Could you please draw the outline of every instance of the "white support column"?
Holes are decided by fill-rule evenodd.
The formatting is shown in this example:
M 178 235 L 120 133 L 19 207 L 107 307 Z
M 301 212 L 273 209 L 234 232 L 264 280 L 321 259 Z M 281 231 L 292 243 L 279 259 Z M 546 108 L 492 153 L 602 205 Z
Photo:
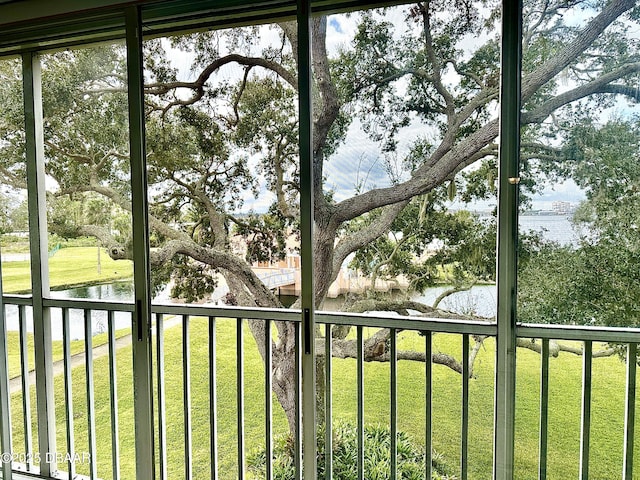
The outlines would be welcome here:
M 132 205 L 135 306 L 133 325 L 133 359 L 136 479 L 146 480 L 155 478 L 153 399 L 152 380 L 151 313 L 148 208 L 146 167 L 143 74 L 142 29 L 139 7 L 132 7 L 126 9 L 126 35 L 129 107 L 129 121 Z
M 34 334 L 34 344 L 36 383 L 36 396 L 38 419 L 38 452 L 41 458 L 40 474 L 44 476 L 52 476 L 57 470 L 55 455 L 47 456 L 47 453 L 56 453 L 56 437 L 53 380 L 51 319 L 49 309 L 43 305 L 43 299 L 49 297 L 48 244 L 46 205 L 44 144 L 40 59 L 37 54 L 29 52 L 22 55 L 26 146 L 27 185 L 28 197 L 29 227 Z M 54 460 L 48 464 L 47 459 Z

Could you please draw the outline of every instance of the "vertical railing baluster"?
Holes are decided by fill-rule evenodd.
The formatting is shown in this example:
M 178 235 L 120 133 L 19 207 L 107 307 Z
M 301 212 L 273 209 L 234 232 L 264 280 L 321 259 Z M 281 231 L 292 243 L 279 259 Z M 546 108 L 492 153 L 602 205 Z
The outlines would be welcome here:
M 86 384 L 87 413 L 88 429 L 89 463 L 90 480 L 97 479 L 96 443 L 95 414 L 94 381 L 93 366 L 93 334 L 91 310 L 85 309 L 84 314 L 85 358 Z
M 390 437 L 390 478 L 395 479 L 397 475 L 397 417 L 397 333 L 396 329 L 390 329 L 390 415 Z
M 433 382 L 432 371 L 432 331 L 424 332 L 425 340 L 425 471 L 425 476 L 427 480 L 432 479 L 432 386 Z
M 244 479 L 245 473 L 245 433 L 244 410 L 244 352 L 243 319 L 237 318 L 236 338 L 237 386 L 237 422 L 238 474 L 237 478 L 240 480 Z
M 357 414 L 357 476 L 358 480 L 364 480 L 364 351 L 363 326 L 357 326 Z
M 465 333 L 462 337 L 462 408 L 461 431 L 461 480 L 467 480 L 468 474 L 468 445 L 469 409 L 469 335 Z
M 73 394 L 72 389 L 72 375 L 71 352 L 70 340 L 71 336 L 70 331 L 70 313 L 68 308 L 62 308 L 62 315 L 63 337 L 63 353 L 65 404 L 66 424 L 66 431 L 67 451 L 69 454 L 68 467 L 69 478 L 75 478 L 75 463 L 71 460 L 75 453 L 74 426 Z
M 12 450 L 11 429 L 10 395 L 0 395 L 0 442 L 1 450 L 0 461 L 2 477 L 3 480 L 12 480 L 12 471 L 11 454 Z M 6 324 L 6 314 L 5 305 L 2 299 L 2 283 L 0 280 L 0 391 L 9 392 L 10 388 L 8 368 L 8 346 Z M 0 259 L 0 279 L 2 278 L 1 265 Z
M 110 382 L 111 431 L 112 447 L 112 474 L 113 480 L 120 480 L 119 438 L 118 411 L 117 367 L 117 363 L 114 312 L 110 310 L 107 315 L 108 329 L 109 374 Z
M 164 367 L 165 363 L 164 356 L 164 316 L 161 314 L 156 314 L 156 355 L 158 408 L 157 412 L 158 418 L 159 465 L 160 480 L 167 480 L 167 450 L 166 427 L 165 377 Z
M 264 346 L 265 352 L 264 370 L 265 376 L 265 442 L 266 464 L 266 479 L 271 480 L 273 475 L 272 461 L 273 457 L 273 446 L 272 439 L 273 435 L 272 428 L 272 353 L 271 324 L 271 320 L 265 320 Z
M 189 315 L 182 315 L 182 328 L 183 356 L 182 360 L 183 368 L 183 407 L 184 429 L 184 454 L 185 480 L 192 480 L 192 429 L 191 406 L 191 388 L 190 381 L 191 377 L 190 338 L 190 319 Z
M 326 323 L 325 330 L 325 480 L 331 480 L 333 477 L 333 442 L 332 409 L 332 340 L 331 325 Z
M 21 361 L 21 380 L 23 407 L 23 418 L 24 440 L 26 467 L 27 471 L 31 471 L 33 467 L 32 419 L 31 412 L 29 360 L 27 337 L 27 328 L 25 310 L 25 305 L 19 305 L 18 308 L 20 355 Z
M 541 356 L 540 402 L 539 451 L 539 467 L 538 480 L 546 480 L 547 474 L 547 457 L 548 435 L 548 417 L 549 395 L 549 339 L 542 339 Z
M 590 439 L 591 403 L 592 375 L 592 341 L 584 341 L 583 360 L 582 398 L 581 434 L 580 451 L 580 480 L 588 480 L 589 476 L 589 461 Z
M 624 455 L 623 470 L 623 480 L 633 480 L 633 475 L 634 440 L 635 430 L 635 414 L 636 392 L 637 351 L 638 344 L 634 343 L 629 343 L 627 351 L 627 369 L 626 392 L 625 419 Z
M 210 423 L 210 444 L 211 480 L 218 480 L 218 447 L 217 424 L 217 386 L 216 339 L 216 321 L 215 317 L 209 317 L 209 381 Z

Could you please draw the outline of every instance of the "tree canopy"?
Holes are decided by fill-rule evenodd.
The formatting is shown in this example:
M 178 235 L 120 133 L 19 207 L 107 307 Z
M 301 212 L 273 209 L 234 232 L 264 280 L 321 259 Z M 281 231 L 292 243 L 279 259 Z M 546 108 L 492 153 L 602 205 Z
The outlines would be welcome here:
M 544 245 L 522 265 L 519 316 L 524 321 L 540 323 L 581 324 L 620 326 L 639 326 L 640 309 L 637 303 L 640 274 L 639 254 L 640 250 L 640 226 L 637 221 L 640 210 L 640 133 L 636 116 L 629 121 L 613 120 L 601 126 L 584 125 L 574 130 L 572 137 L 565 147 L 570 153 L 564 169 L 584 190 L 586 197 L 573 217 L 573 223 L 583 232 L 576 246 Z

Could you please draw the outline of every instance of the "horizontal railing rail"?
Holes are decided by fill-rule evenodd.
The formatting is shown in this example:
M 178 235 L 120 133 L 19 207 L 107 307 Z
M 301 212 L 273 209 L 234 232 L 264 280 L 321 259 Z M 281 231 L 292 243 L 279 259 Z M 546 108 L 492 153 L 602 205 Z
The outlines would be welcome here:
M 436 318 L 404 316 L 395 315 L 391 316 L 351 313 L 317 311 L 316 317 L 320 323 L 387 328 L 393 327 L 398 328 L 421 329 L 445 333 L 465 333 L 492 336 L 496 335 L 496 327 L 494 322 L 472 320 L 462 318 L 458 320 Z M 532 338 L 581 341 L 585 340 L 622 343 L 637 342 L 640 337 L 640 328 L 545 324 L 527 324 L 519 323 L 516 327 L 517 338 Z M 198 305 L 173 303 L 169 304 L 153 303 L 151 312 L 173 315 L 181 315 L 187 312 L 191 315 L 254 319 L 300 322 L 300 309 L 257 308 L 245 307 Z M 50 307 L 61 307 L 110 311 L 133 312 L 135 307 L 134 303 L 124 303 L 101 300 L 69 299 L 59 299 L 49 298 L 44 300 L 44 305 Z M 31 295 L 4 294 L 3 303 L 7 305 L 31 305 Z
M 32 295 L 25 295 L 13 294 L 11 295 L 3 295 L 2 298 L 3 304 L 8 305 L 23 305 L 32 306 Z
M 251 307 L 223 306 L 217 306 L 186 304 L 170 303 L 172 304 L 158 303 L 152 304 L 152 313 L 156 314 L 175 315 L 182 315 L 187 314 L 191 316 L 234 318 L 297 322 L 301 321 L 301 315 L 300 310 L 294 309 L 263 308 Z
M 520 338 L 532 338 L 575 341 L 586 341 L 620 343 L 636 343 L 640 341 L 640 328 L 620 327 L 583 326 L 546 324 L 518 324 L 516 327 L 516 335 Z
M 378 315 L 332 312 L 316 312 L 316 322 L 338 325 L 345 325 L 378 328 L 389 328 L 430 331 L 436 333 L 450 333 L 495 336 L 497 330 L 494 322 L 471 320 L 462 318 L 458 320 L 411 316 L 389 315 Z

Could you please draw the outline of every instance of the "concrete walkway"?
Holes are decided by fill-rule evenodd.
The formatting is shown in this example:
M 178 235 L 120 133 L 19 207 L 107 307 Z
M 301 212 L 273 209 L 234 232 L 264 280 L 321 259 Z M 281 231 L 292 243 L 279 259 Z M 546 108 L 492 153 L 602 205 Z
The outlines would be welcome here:
M 31 258 L 29 253 L 2 253 L 1 257 L 0 258 L 3 262 L 8 262 L 27 261 Z
M 10 379 L 9 384 L 10 395 L 11 394 L 22 391 L 22 376 L 19 375 Z M 71 367 L 73 368 L 85 365 L 85 352 L 83 351 L 71 356 Z M 108 355 L 108 343 L 93 348 L 93 360 Z M 131 345 L 131 334 L 118 338 L 115 343 L 116 350 Z M 53 375 L 56 376 L 64 373 L 64 360 L 60 360 L 53 362 Z M 29 373 L 29 385 L 35 385 L 35 370 L 31 370 Z
M 9 384 L 10 395 L 22 391 L 22 376 L 19 375 L 10 379 Z M 110 346 L 106 343 L 93 348 L 93 361 L 99 358 L 108 355 Z M 71 356 L 71 369 L 85 365 L 85 352 L 83 351 Z M 132 341 L 132 335 L 130 334 L 118 338 L 115 342 L 115 347 L 116 351 L 120 349 L 131 345 Z M 53 377 L 64 374 L 64 360 L 63 359 L 53 362 Z M 179 325 L 181 322 L 181 317 L 173 317 L 164 319 L 164 330 Z M 35 385 L 36 379 L 35 370 L 30 370 L 29 375 L 29 386 Z

